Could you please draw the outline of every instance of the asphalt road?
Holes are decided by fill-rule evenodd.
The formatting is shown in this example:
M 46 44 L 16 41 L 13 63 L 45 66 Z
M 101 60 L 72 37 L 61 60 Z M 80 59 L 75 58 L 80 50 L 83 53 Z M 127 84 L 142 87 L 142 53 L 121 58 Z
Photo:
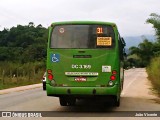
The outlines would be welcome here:
M 141 68 L 137 68 L 133 69 L 130 69 L 125 71 L 124 89 L 123 90 L 121 96 L 121 103 L 120 107 L 113 107 L 109 105 L 111 104 L 103 104 L 98 101 L 91 100 L 93 101 L 82 100 L 78 101 L 76 106 L 72 107 L 63 107 L 59 105 L 59 99 L 55 97 L 50 97 L 46 96 L 46 92 L 42 90 L 42 87 L 34 88 L 27 90 L 21 91 L 23 90 L 13 92 L 6 94 L 0 94 L 0 111 L 49 111 L 54 115 L 58 117 L 65 116 L 67 117 L 67 115 L 75 117 L 97 117 L 95 116 L 102 117 L 106 117 L 112 115 L 112 113 L 121 114 L 127 113 L 127 111 L 156 111 L 160 111 L 160 101 L 158 97 L 157 98 L 155 94 L 153 94 L 152 89 L 150 82 L 147 78 L 147 75 L 145 69 Z M 121 111 L 117 113 L 116 112 L 116 111 Z

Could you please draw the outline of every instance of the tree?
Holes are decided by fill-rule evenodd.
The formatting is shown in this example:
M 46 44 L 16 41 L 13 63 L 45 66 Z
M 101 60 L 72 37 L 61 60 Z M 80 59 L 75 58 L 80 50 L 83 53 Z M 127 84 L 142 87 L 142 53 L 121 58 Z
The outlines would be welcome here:
M 25 63 L 29 62 L 42 61 L 46 58 L 46 50 L 47 42 L 48 30 L 45 28 L 40 24 L 36 27 L 35 27 L 33 22 L 30 22 L 29 25 L 17 25 L 17 27 L 13 27 L 9 30 L 10 29 L 5 29 L 2 31 L 0 31 L 0 61 L 15 61 Z
M 136 54 L 140 59 L 140 63 L 138 63 L 142 66 L 140 67 L 144 67 L 147 66 L 150 62 L 150 61 L 154 54 L 153 51 L 153 43 L 148 41 L 146 38 L 143 42 L 138 45 L 138 47 L 131 47 L 129 50 L 132 52 L 129 54 L 133 55 L 131 54 Z
M 160 56 L 160 15 L 156 14 L 157 13 L 153 13 L 149 16 L 152 16 L 148 19 L 147 20 L 146 22 L 153 25 L 153 27 L 155 30 L 155 34 L 157 37 L 157 42 L 154 43 L 153 51 L 155 56 Z
M 29 26 L 28 24 L 29 27 L 34 27 L 34 23 L 33 22 L 29 22 Z
M 152 13 L 150 14 L 151 18 L 147 19 L 147 21 L 146 22 L 153 25 L 153 27 L 155 30 L 158 42 L 160 43 L 160 15 L 159 15 L 155 13 Z

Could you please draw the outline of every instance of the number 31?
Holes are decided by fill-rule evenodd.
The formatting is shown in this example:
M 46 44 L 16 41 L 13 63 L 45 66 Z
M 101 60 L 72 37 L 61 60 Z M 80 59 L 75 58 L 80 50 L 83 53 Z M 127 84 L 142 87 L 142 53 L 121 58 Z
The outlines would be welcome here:
M 102 27 L 98 27 L 97 30 L 97 34 L 102 34 L 103 32 L 103 28 Z

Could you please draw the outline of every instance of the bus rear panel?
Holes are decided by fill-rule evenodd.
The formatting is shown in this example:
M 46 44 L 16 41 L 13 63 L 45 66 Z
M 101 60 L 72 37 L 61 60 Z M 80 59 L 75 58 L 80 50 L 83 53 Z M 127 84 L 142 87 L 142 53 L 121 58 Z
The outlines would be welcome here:
M 122 80 L 121 75 L 121 66 L 119 46 L 118 35 L 118 31 L 116 26 L 114 23 L 94 22 L 61 22 L 57 23 L 53 23 L 49 30 L 49 36 L 47 52 L 47 73 L 46 90 L 48 96 L 52 96 L 59 97 L 61 106 L 71 105 L 75 105 L 76 99 L 81 97 L 106 96 L 112 96 L 114 99 L 117 106 L 119 106 L 120 99 L 121 85 Z

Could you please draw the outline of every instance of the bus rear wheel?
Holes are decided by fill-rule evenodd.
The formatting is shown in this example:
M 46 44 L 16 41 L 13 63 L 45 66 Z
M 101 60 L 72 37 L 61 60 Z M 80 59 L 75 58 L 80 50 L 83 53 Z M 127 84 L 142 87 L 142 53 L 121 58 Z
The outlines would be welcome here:
M 69 99 L 68 100 L 68 105 L 71 106 L 75 106 L 76 102 L 76 98 L 71 98 Z
M 76 102 L 76 98 L 72 97 L 59 97 L 59 101 L 61 106 L 68 106 L 66 105 L 71 106 L 75 106 Z
M 120 105 L 120 98 L 119 96 L 118 100 L 116 96 L 114 99 L 114 106 L 119 107 Z
M 59 97 L 59 101 L 61 106 L 67 106 L 67 101 L 66 97 Z

